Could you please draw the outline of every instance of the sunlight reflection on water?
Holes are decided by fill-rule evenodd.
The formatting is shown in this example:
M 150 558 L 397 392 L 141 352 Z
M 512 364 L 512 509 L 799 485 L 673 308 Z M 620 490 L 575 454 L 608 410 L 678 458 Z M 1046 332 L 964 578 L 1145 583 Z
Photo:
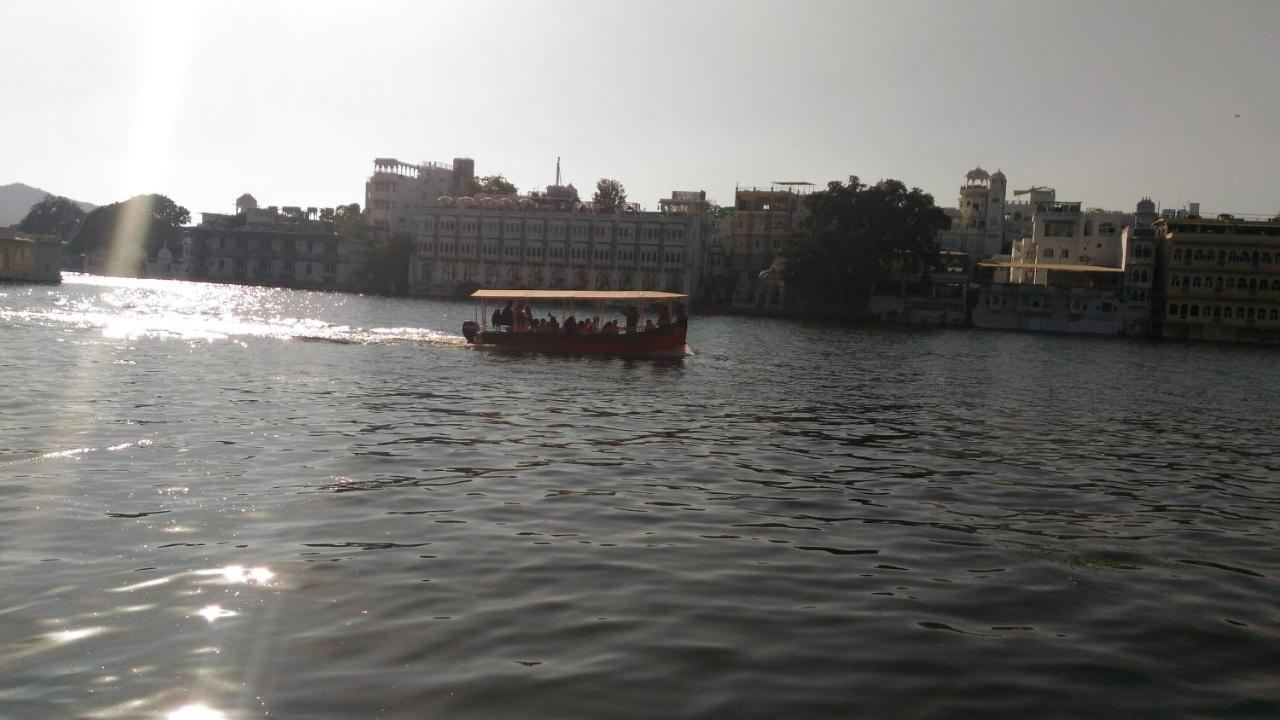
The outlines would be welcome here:
M 404 341 L 456 344 L 465 341 L 451 333 L 410 326 L 362 328 L 328 322 L 314 316 L 316 299 L 287 289 L 160 280 L 143 280 L 64 273 L 64 286 L 101 290 L 99 295 L 74 299 L 62 297 L 48 309 L 26 311 L 10 309 L 0 310 L 0 321 L 22 321 L 82 329 L 99 329 L 104 339 L 129 340 L 149 338 L 207 342 L 242 337 L 306 340 L 356 344 L 371 344 Z M 328 307 L 344 305 L 345 296 L 326 296 Z
M 203 704 L 189 704 L 178 708 L 170 712 L 166 715 L 166 720 L 227 720 L 226 714 L 220 711 Z

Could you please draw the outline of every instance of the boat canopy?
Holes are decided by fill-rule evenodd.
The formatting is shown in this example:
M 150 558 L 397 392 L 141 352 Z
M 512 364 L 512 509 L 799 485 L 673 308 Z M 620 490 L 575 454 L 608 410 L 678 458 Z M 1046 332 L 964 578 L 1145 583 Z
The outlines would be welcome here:
M 472 293 L 471 297 L 478 299 L 540 300 L 611 301 L 674 301 L 687 299 L 689 295 L 654 291 L 621 290 L 617 291 L 591 290 L 531 290 L 509 289 L 481 289 Z

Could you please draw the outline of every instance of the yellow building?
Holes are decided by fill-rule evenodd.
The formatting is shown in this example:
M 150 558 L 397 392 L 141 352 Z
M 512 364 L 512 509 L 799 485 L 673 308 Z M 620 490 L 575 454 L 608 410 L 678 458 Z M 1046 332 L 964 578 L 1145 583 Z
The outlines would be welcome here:
M 61 283 L 62 244 L 58 237 L 19 232 L 8 228 L 0 228 L 0 281 L 35 282 Z
M 1163 281 L 1163 318 L 1159 320 L 1163 337 L 1229 341 L 1280 342 L 1280 217 L 1265 221 L 1237 219 L 1225 214 L 1213 219 L 1190 216 L 1163 218 L 1157 222 L 1165 271 Z

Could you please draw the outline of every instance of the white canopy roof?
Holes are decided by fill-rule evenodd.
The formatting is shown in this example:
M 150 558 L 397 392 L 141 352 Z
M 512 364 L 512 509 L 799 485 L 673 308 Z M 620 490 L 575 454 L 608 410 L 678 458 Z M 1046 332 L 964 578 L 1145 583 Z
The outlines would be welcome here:
M 688 299 L 688 295 L 654 291 L 621 290 L 617 291 L 563 290 L 481 289 L 472 293 L 471 297 L 478 299 L 542 300 L 609 301 L 627 301 L 638 300 L 661 301 L 672 301 Z

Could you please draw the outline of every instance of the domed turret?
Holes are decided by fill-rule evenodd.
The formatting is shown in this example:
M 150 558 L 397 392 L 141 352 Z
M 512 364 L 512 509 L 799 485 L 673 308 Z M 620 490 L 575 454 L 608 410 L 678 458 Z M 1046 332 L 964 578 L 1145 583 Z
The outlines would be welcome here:
M 1137 203 L 1136 210 L 1137 214 L 1155 214 L 1155 203 L 1148 197 L 1144 197 Z
M 990 180 L 994 183 L 1002 183 L 1006 182 L 1006 175 L 1000 170 L 998 170 L 990 176 Z
M 978 167 L 966 173 L 966 179 L 971 181 L 978 180 L 987 180 L 991 177 L 985 170 L 980 167 Z
M 244 212 L 245 210 L 258 208 L 258 204 L 255 198 L 250 193 L 246 193 L 238 197 L 235 204 L 238 213 Z

